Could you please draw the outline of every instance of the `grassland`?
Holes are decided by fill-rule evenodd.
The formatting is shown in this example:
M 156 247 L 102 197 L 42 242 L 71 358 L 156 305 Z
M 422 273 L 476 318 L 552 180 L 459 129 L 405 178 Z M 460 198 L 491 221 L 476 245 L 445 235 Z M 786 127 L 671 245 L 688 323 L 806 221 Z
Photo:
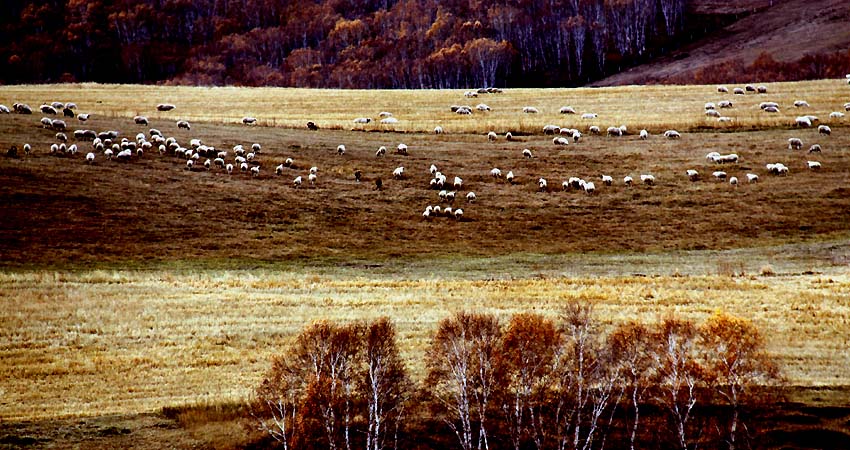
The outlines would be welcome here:
M 703 102 L 724 99 L 709 86 L 517 91 L 476 99 L 493 107 L 493 113 L 461 117 L 448 113 L 448 104 L 469 103 L 459 91 L 396 92 L 76 85 L 0 87 L 0 103 L 73 101 L 94 117 L 83 126 L 70 119 L 71 128 L 115 129 L 130 137 L 148 128 L 132 125 L 132 115 L 147 114 L 153 126 L 185 143 L 193 137 L 222 149 L 259 142 L 261 176 L 184 169 L 184 160 L 153 154 L 125 163 L 48 155 L 54 132 L 39 127 L 38 116 L 0 115 L 0 149 L 32 143 L 33 155 L 0 159 L 0 393 L 0 420 L 10 423 L 90 416 L 145 414 L 174 405 L 240 403 L 261 378 L 270 357 L 304 325 L 318 318 L 347 320 L 389 315 L 398 323 L 402 349 L 417 377 L 421 377 L 421 354 L 438 320 L 459 309 L 491 311 L 503 316 L 529 310 L 555 315 L 563 301 L 576 298 L 594 302 L 601 319 L 610 326 L 634 317 L 651 322 L 671 313 L 699 320 L 718 310 L 750 318 L 768 334 L 769 348 L 781 362 L 791 385 L 837 389 L 849 385 L 850 255 L 850 137 L 843 122 L 833 121 L 830 137 L 787 125 L 802 112 L 789 106 L 794 99 L 807 99 L 823 122 L 850 97 L 843 80 L 769 85 L 770 96 L 733 96 L 735 124 L 727 129 L 703 117 Z M 546 123 L 587 127 L 579 119 L 556 114 L 564 104 L 600 114 L 599 126 L 626 124 L 632 130 L 687 129 L 679 141 L 586 136 L 580 143 L 558 148 L 537 131 Z M 436 192 L 427 189 L 432 163 L 479 195 L 476 203 L 457 202 L 466 212 L 464 221 L 420 218 L 425 205 L 438 203 Z M 761 174 L 761 183 L 736 187 L 709 179 L 715 169 L 703 156 L 710 151 L 739 153 L 741 164 L 724 167 L 730 175 Z M 401 121 L 394 133 L 350 131 L 354 116 L 376 116 L 380 110 L 391 110 Z M 615 186 L 598 186 L 596 195 L 560 191 L 560 182 L 571 176 L 597 179 L 603 172 L 615 176 Z M 824 146 L 822 156 L 788 151 L 786 140 L 793 136 Z M 289 182 L 312 166 L 320 168 L 318 185 L 294 190 Z M 514 142 L 487 142 L 482 133 L 489 130 L 526 132 Z M 410 156 L 374 157 L 378 145 L 393 147 L 401 141 L 410 147 Z M 619 179 L 653 172 L 657 185 L 624 187 Z M 492 166 L 516 172 L 519 183 L 510 185 L 487 176 Z M 763 169 L 768 162 L 783 162 L 792 169 L 789 177 L 770 177 Z M 763 100 L 779 101 L 785 112 L 767 118 L 756 105 Z M 292 156 L 297 166 L 276 177 L 272 168 Z M 155 113 L 154 106 L 163 101 L 179 105 L 173 113 Z M 683 174 L 689 167 L 701 171 L 704 180 L 692 184 Z M 244 114 L 259 117 L 260 127 L 235 124 Z M 806 159 L 818 159 L 825 166 L 818 173 L 805 169 Z M 175 129 L 176 118 L 192 120 L 192 132 Z M 397 166 L 405 166 L 407 178 L 393 181 L 390 175 Z M 549 178 L 550 192 L 537 192 L 538 177 Z M 537 106 L 543 113 L 529 116 L 518 111 L 525 105 Z M 324 128 L 316 133 L 302 128 L 308 119 Z M 449 132 L 443 136 L 427 133 L 438 123 Z M 522 159 L 522 148 L 533 149 L 534 159 Z M 364 182 L 354 182 L 353 170 L 363 170 Z M 376 177 L 384 178 L 384 190 L 373 190 Z M 340 142 L 349 149 L 343 157 L 335 153 Z M 370 123 L 365 131 L 391 131 Z

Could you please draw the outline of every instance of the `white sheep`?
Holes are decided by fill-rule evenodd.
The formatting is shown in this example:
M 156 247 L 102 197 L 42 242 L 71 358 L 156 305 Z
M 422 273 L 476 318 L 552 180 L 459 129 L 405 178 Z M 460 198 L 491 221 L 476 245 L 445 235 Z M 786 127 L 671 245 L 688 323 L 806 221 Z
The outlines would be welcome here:
M 8 106 L 0 104 L 0 113 L 6 114 L 10 114 L 11 112 L 11 111 L 8 107 Z
M 487 135 L 488 141 L 493 141 L 497 140 L 497 135 L 494 131 L 490 131 Z
M 456 176 L 455 175 L 453 182 L 453 187 L 458 190 L 462 188 L 463 182 L 463 181 L 460 177 Z
M 223 168 L 225 167 L 225 163 L 224 159 L 220 158 L 215 158 L 213 161 L 213 165 L 217 166 L 215 167 Z
M 582 136 L 582 133 L 578 130 L 573 130 L 572 135 L 573 139 L 575 143 L 578 143 Z
M 559 113 L 562 114 L 576 114 L 576 113 L 575 109 L 570 106 L 564 106 L 560 108 Z
M 690 181 L 695 182 L 699 180 L 699 172 L 693 169 L 689 169 L 685 172 L 688 177 Z
M 727 173 L 723 171 L 716 171 L 711 174 L 715 177 L 716 180 L 721 181 L 725 180 L 727 177 Z
M 543 130 L 544 134 L 550 135 L 552 134 L 556 134 L 560 132 L 560 127 L 556 125 L 550 124 L 543 126 Z
M 403 155 L 408 155 L 408 146 L 405 144 L 401 143 L 397 146 L 396 150 L 396 154 Z
M 68 138 L 66 134 L 61 132 L 57 133 L 56 132 L 55 138 L 60 141 L 63 142 L 67 142 Z
M 723 108 L 724 109 L 733 107 L 733 103 L 731 101 L 727 100 L 723 100 L 718 103 L 719 108 Z
M 663 134 L 665 138 L 672 139 L 679 139 L 681 136 L 679 132 L 675 130 L 667 130 Z
M 720 93 L 729 93 L 729 89 L 725 86 L 717 86 L 717 92 Z
M 282 174 L 284 169 L 284 165 L 282 164 L 281 164 L 277 166 L 276 165 L 275 172 L 277 175 L 281 175 Z
M 342 155 L 345 153 L 346 149 L 345 145 L 341 144 L 339 146 L 338 144 L 337 151 L 338 155 Z
M 240 171 L 245 172 L 247 172 L 249 168 L 248 164 L 244 162 L 240 164 Z
M 538 184 L 539 190 L 542 192 L 547 190 L 547 188 L 548 184 L 546 179 L 541 177 L 540 179 L 539 177 Z
M 255 153 L 260 153 L 262 146 L 258 143 L 253 143 L 252 146 L 252 151 Z
M 180 120 L 176 122 L 176 125 L 178 129 L 183 129 L 190 130 L 191 126 L 189 122 L 184 120 Z
M 433 211 L 433 207 L 429 205 L 428 205 L 422 214 L 422 217 L 426 219 L 430 219 L 432 217 Z
M 556 137 L 554 138 L 553 139 L 553 144 L 556 145 L 569 145 L 569 139 L 564 137 Z
M 845 110 L 846 111 L 850 111 L 850 102 L 846 103 L 843 106 Z
M 713 109 L 711 110 L 707 110 L 705 111 L 705 115 L 708 117 L 712 117 L 717 118 L 721 117 L 721 115 L 719 111 Z
M 831 135 L 831 129 L 829 126 L 825 125 L 819 125 L 818 128 L 818 133 L 824 135 Z
M 254 166 L 250 168 L 250 173 L 251 171 L 252 176 L 256 177 L 259 176 L 260 170 L 260 166 Z
M 525 113 L 530 114 L 534 114 L 539 113 L 539 110 L 537 108 L 529 106 L 526 106 L 522 108 L 522 112 Z
M 404 167 L 401 166 L 394 169 L 393 173 L 393 177 L 396 179 L 402 179 L 404 176 Z
M 511 141 L 513 140 L 513 136 L 511 132 L 506 132 L 506 133 L 505 137 L 507 141 Z
M 441 200 L 445 201 L 448 194 L 448 191 L 446 190 L 441 190 L 438 192 L 438 196 Z
M 803 145 L 803 141 L 799 138 L 789 138 L 788 141 L 788 146 L 789 150 L 798 150 L 802 149 Z
M 23 146 L 23 150 L 26 155 L 27 153 L 27 155 L 31 153 L 31 146 L 29 143 L 25 143 Z
M 303 180 L 301 176 L 297 176 L 293 181 L 293 187 L 298 188 L 302 186 Z
M 624 185 L 629 186 L 631 186 L 633 183 L 633 178 L 630 176 L 625 176 L 623 179 L 623 181 Z
M 397 118 L 393 117 L 387 117 L 382 119 L 381 119 L 380 123 L 385 125 L 392 124 L 396 124 L 400 121 Z
M 487 105 L 483 103 L 481 103 L 476 106 L 476 108 L 477 110 L 482 111 L 491 111 L 491 108 Z
M 803 100 L 796 100 L 797 101 L 794 101 L 793 105 L 798 108 L 803 107 L 810 107 L 809 103 L 807 101 Z
M 53 119 L 51 122 L 51 126 L 53 129 L 62 131 L 66 130 L 67 125 L 66 124 L 63 120 L 57 119 Z
M 445 196 L 445 200 L 449 202 L 449 203 L 453 203 L 456 197 L 456 192 L 452 191 L 453 192 L 447 192 Z
M 133 119 L 135 124 L 147 126 L 148 125 L 148 121 L 147 117 L 143 116 L 135 116 Z
M 655 181 L 655 177 L 653 175 L 649 174 L 642 174 L 640 177 L 642 182 L 647 185 L 654 185 Z
M 775 175 L 787 175 L 788 169 L 784 164 L 780 163 L 770 163 L 765 166 L 768 172 Z
M 204 163 L 204 166 L 206 170 L 210 170 L 212 166 L 212 163 L 210 159 L 206 159 Z
M 438 171 L 438 169 L 436 165 L 435 164 L 431 164 L 429 168 L 429 172 L 431 175 L 435 175 Z
M 588 127 L 588 132 L 591 134 L 595 135 L 599 135 L 600 133 L 601 132 L 599 127 L 595 125 Z
M 592 182 L 584 182 L 582 186 L 586 194 L 591 195 L 595 192 L 595 184 Z
M 490 170 L 490 175 L 495 178 L 500 178 L 502 177 L 502 173 L 500 169 L 496 168 L 494 168 Z
M 621 129 L 622 128 L 612 126 L 607 128 L 607 136 L 613 136 L 615 137 L 624 135 Z
M 707 110 L 712 110 L 716 109 L 716 107 L 715 103 L 711 102 L 707 102 L 706 104 L 705 102 L 704 109 Z
M 509 171 L 506 175 L 505 177 L 507 181 L 511 184 L 513 184 L 514 180 L 514 173 L 511 171 Z
M 777 113 L 779 112 L 779 108 L 775 106 L 769 106 L 764 108 L 764 111 L 768 113 Z
M 106 149 L 104 152 L 104 156 L 105 156 L 107 160 L 111 160 L 113 157 L 113 151 L 110 149 Z
M 254 117 L 246 116 L 241 119 L 241 120 L 243 124 L 248 125 L 256 125 L 257 121 L 258 120 Z
M 533 156 L 531 150 L 526 148 L 527 149 L 523 149 L 522 154 L 524 158 L 531 159 Z
M 285 167 L 292 167 L 294 163 L 294 160 L 290 157 L 289 157 L 285 159 L 284 163 L 283 163 Z
M 720 123 L 731 123 L 733 120 L 733 118 L 726 116 L 721 116 L 717 118 L 717 121 Z
M 462 209 L 459 208 L 454 211 L 454 218 L 459 221 L 462 219 L 464 213 L 463 209 Z
M 733 163 L 737 163 L 739 159 L 739 155 L 733 153 L 726 155 L 718 155 L 713 158 L 713 162 L 719 164 Z
M 812 122 L 808 117 L 804 116 L 800 116 L 795 118 L 795 125 L 808 128 L 812 126 Z
M 359 118 L 355 118 L 353 122 L 356 124 L 365 124 L 370 123 L 372 119 L 371 118 L 361 117 L 357 117 Z
M 768 88 L 766 86 L 762 85 L 761 85 L 757 87 L 757 92 L 760 94 L 765 94 L 768 92 Z
M 749 184 L 750 183 L 757 183 L 759 180 L 759 176 L 756 174 L 751 173 L 747 173 L 746 176 Z
M 158 104 L 156 108 L 159 111 L 164 111 L 162 112 L 170 111 L 174 109 L 175 109 L 175 105 L 166 103 L 161 103 L 163 104 Z
M 639 138 L 643 140 L 647 140 L 649 136 L 649 132 L 645 129 L 641 129 L 639 133 Z
M 466 198 L 467 202 L 471 203 L 475 201 L 477 198 L 476 193 L 471 191 L 467 193 Z
M 434 133 L 437 134 L 443 134 L 444 132 L 443 128 L 440 126 L 436 126 L 434 130 Z
M 190 159 L 189 158 L 186 162 L 185 169 L 191 171 L 194 165 L 194 160 Z M 119 155 L 120 157 L 120 154 Z
M 375 156 L 378 157 L 384 156 L 386 154 L 387 150 L 387 149 L 385 146 L 381 146 L 376 152 Z
M 736 95 L 744 95 L 745 93 L 744 89 L 739 87 L 735 87 L 734 89 L 733 87 L 733 94 Z
M 822 149 L 820 145 L 818 144 L 814 144 L 812 145 L 811 145 L 808 151 L 808 153 L 821 153 L 822 151 Z
M 90 114 L 86 113 L 82 114 L 80 114 L 77 116 L 78 120 L 82 122 L 86 122 L 90 118 Z
M 807 167 L 811 170 L 820 170 L 821 168 L 822 167 L 820 162 L 816 161 L 807 161 Z
M 467 91 L 463 93 L 466 98 L 477 98 L 478 96 L 478 94 L 476 92 L 472 91 Z
M 734 176 L 733 176 L 729 178 L 729 182 L 731 186 L 737 187 L 738 185 L 738 178 Z
M 254 160 L 256 156 L 255 153 L 251 152 L 249 153 L 247 153 L 246 158 L 247 161 L 252 161 Z
M 318 170 L 317 166 L 313 166 L 309 169 L 309 173 L 312 174 L 317 174 Z
M 232 174 L 234 168 L 233 164 L 227 164 L 226 167 L 226 171 L 228 174 Z
M 451 207 L 449 206 L 447 206 L 442 209 L 442 215 L 447 216 L 445 217 L 450 217 L 454 215 L 454 213 Z
M 56 116 L 57 112 L 56 108 L 55 108 L 50 105 L 45 104 L 40 106 L 40 109 L 42 113 L 47 114 L 52 114 Z
M 315 185 L 317 181 L 317 174 L 313 173 L 309 173 L 311 174 L 308 174 L 308 182 L 311 186 L 315 186 Z
M 90 152 L 86 154 L 86 162 L 90 164 L 94 162 L 95 158 L 95 153 L 91 152 Z
M 775 102 L 761 102 L 759 105 L 760 109 L 764 110 L 765 109 L 770 107 L 779 108 L 779 104 Z
M 393 113 L 387 111 L 383 111 L 379 113 L 379 116 L 385 118 L 394 116 L 393 115 Z
M 581 119 L 587 120 L 594 119 L 598 117 L 598 114 L 594 113 L 584 113 L 581 115 Z
M 836 111 L 830 113 L 829 117 L 833 119 L 843 119 L 845 116 L 845 114 L 841 112 Z
M 613 179 L 611 176 L 602 174 L 601 178 L 602 182 L 607 186 L 611 186 L 613 183 Z

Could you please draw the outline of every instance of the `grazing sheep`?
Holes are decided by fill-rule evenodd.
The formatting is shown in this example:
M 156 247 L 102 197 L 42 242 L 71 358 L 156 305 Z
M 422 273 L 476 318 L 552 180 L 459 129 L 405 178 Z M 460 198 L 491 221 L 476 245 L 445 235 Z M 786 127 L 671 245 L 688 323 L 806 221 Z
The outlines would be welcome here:
M 601 132 L 599 127 L 594 125 L 595 126 L 591 126 L 588 128 L 588 132 L 595 135 L 599 135 L 600 133 Z
M 297 176 L 293 181 L 293 187 L 296 188 L 300 188 L 303 182 L 302 176 Z
M 718 116 L 717 121 L 720 123 L 730 123 L 734 120 L 731 117 L 723 116 L 719 117 Z
M 583 191 L 584 190 L 587 195 L 592 195 L 595 191 L 595 184 L 592 182 L 586 182 L 582 184 Z
M 530 159 L 533 157 L 531 150 L 526 148 L 522 152 L 522 154 L 525 158 Z
M 43 128 L 52 128 L 52 121 L 50 118 L 44 117 L 40 120 L 40 122 Z
M 460 177 L 456 176 L 455 175 L 453 182 L 453 187 L 458 190 L 462 188 L 463 182 L 463 181 Z
M 452 209 L 450 206 L 447 206 L 442 209 L 442 215 L 446 217 L 451 217 L 455 214 L 454 213 Z
M 822 149 L 820 145 L 818 144 L 815 144 L 811 145 L 808 151 L 808 153 L 821 153 Z
M 759 180 L 758 174 L 748 173 L 746 175 L 748 182 L 749 183 L 757 183 Z
M 461 106 L 455 110 L 453 111 L 457 113 L 455 114 L 462 115 L 471 115 L 472 113 L 472 108 L 468 106 Z
M 319 128 L 314 122 L 310 121 L 308 121 L 306 125 L 309 131 L 317 131 Z
M 431 175 L 435 175 L 438 171 L 438 169 L 436 165 L 432 164 L 431 165 L 429 168 L 429 172 Z
M 818 130 L 819 134 L 826 135 L 831 135 L 831 129 L 829 126 L 825 125 L 819 125 Z
M 459 221 L 462 219 L 464 212 L 462 209 L 459 208 L 455 210 L 453 214 L 455 219 Z
M 529 106 L 526 106 L 522 108 L 522 112 L 528 114 L 534 114 L 539 113 L 539 110 L 537 108 Z
M 286 158 L 283 164 L 284 164 L 285 167 L 292 167 L 294 163 L 294 160 L 291 158 Z
M 611 176 L 602 174 L 601 178 L 602 182 L 607 186 L 611 186 L 613 183 L 613 179 Z
M 779 108 L 775 106 L 768 106 L 762 109 L 768 113 L 777 113 L 779 112 Z
M 475 193 L 471 191 L 467 193 L 466 198 L 467 202 L 470 203 L 474 202 L 475 201 L 477 197 Z
M 568 180 L 568 187 L 571 187 L 575 189 L 579 189 L 584 182 L 585 181 L 580 178 L 576 177 L 570 177 Z
M 642 182 L 646 185 L 654 185 L 655 181 L 655 177 L 653 175 L 649 174 L 642 174 L 640 177 Z
M 111 160 L 113 157 L 113 152 L 111 149 L 107 149 L 104 151 L 104 155 L 107 160 Z
M 91 152 L 87 153 L 85 158 L 87 163 L 91 164 L 92 163 L 94 162 L 95 158 L 95 153 Z
M 821 163 L 817 161 L 807 161 L 807 167 L 811 170 L 820 170 L 821 168 Z
M 275 168 L 275 172 L 277 175 L 281 175 L 282 174 L 284 169 L 284 165 L 282 163 Z
M 393 117 L 387 117 L 382 119 L 381 119 L 380 123 L 386 125 L 392 124 L 396 124 L 400 121 L 397 118 Z
M 476 98 L 478 97 L 478 93 L 473 91 L 466 91 L 463 95 L 467 98 Z
M 623 181 L 624 185 L 628 186 L 632 186 L 633 182 L 633 178 L 630 176 L 625 176 L 623 179 Z
M 232 174 L 234 168 L 233 164 L 227 164 L 226 167 L 226 171 L 228 174 Z
M 14 103 L 13 107 L 14 111 L 19 114 L 23 114 L 28 115 L 32 114 L 32 109 L 29 105 L 25 104 Z
M 75 144 L 73 144 L 68 147 L 68 153 L 72 154 L 70 155 L 74 155 L 77 153 L 78 149 L 77 145 Z
M 356 169 L 354 172 L 355 181 L 359 183 L 361 181 L 362 173 L 359 169 Z
M 729 93 L 729 89 L 725 86 L 717 86 L 717 92 L 720 93 Z
M 69 109 L 74 110 L 78 107 L 77 106 L 75 103 L 71 102 L 65 104 L 65 108 Z
M 397 167 L 393 172 L 393 177 L 398 180 L 403 179 L 404 177 L 404 167 Z
M 699 180 L 699 172 L 695 170 L 691 169 L 686 170 L 686 174 L 688 177 L 690 181 L 695 182 Z
M 194 160 L 190 159 L 186 161 L 186 165 L 185 169 L 191 171 L 194 165 Z M 120 154 L 119 155 L 120 157 Z
M 780 163 L 772 163 L 765 166 L 769 173 L 776 175 L 780 175 L 784 176 L 788 174 L 789 170 L 784 164 Z
M 576 113 L 575 109 L 570 106 L 563 106 L 565 107 L 561 107 L 559 111 L 560 114 L 576 114 Z
M 502 177 L 502 173 L 500 169 L 496 168 L 494 168 L 490 170 L 490 175 L 495 178 L 500 178 Z
M 11 113 L 10 109 L 7 106 L 0 104 L 0 113 L 7 114 Z
M 748 84 L 749 85 L 745 85 L 745 91 L 750 92 L 756 92 L 756 90 L 755 86 Z
M 804 116 L 800 116 L 800 117 L 795 118 L 795 125 L 808 128 L 812 126 L 812 122 L 808 117 Z
M 707 110 L 712 110 L 716 109 L 716 107 L 715 103 L 711 102 L 707 102 L 706 104 L 705 102 L 704 109 Z
M 581 119 L 590 120 L 590 119 L 594 119 L 598 117 L 598 114 L 594 113 L 584 113 L 581 115 Z
M 456 196 L 456 192 L 452 191 L 453 192 L 447 192 L 445 196 L 445 200 L 449 202 L 449 203 L 453 203 L 455 200 Z
M 433 207 L 429 205 L 428 205 L 422 214 L 423 218 L 428 219 L 429 219 L 432 217 L 433 211 Z
M 639 138 L 643 140 L 647 140 L 649 136 L 649 132 L 647 130 L 643 129 L 641 129 L 639 134 Z
M 850 102 L 846 103 L 843 106 L 845 110 L 846 111 L 850 111 Z
M 562 190 L 564 191 L 568 191 L 570 188 L 570 183 L 567 181 L 563 181 L 562 184 Z
M 513 136 L 511 132 L 506 132 L 506 133 L 505 137 L 507 141 L 511 141 L 513 140 Z
M 663 134 L 665 138 L 672 139 L 679 139 L 681 136 L 679 132 L 675 130 L 667 130 Z
M 493 141 L 497 140 L 497 135 L 494 131 L 490 131 L 487 135 L 488 141 Z
M 217 167 L 224 168 L 225 164 L 225 163 L 224 159 L 220 158 L 217 158 L 213 160 L 213 164 Z
M 805 115 L 807 116 L 802 116 L 806 118 L 813 124 L 817 122 L 819 122 L 819 118 L 817 116 L 811 115 Z
M 61 132 L 57 132 L 55 136 L 56 139 L 62 142 L 67 142 L 68 138 L 66 134 Z
M 40 106 L 40 109 L 42 113 L 55 115 L 58 113 L 56 109 L 53 106 L 45 104 Z
M 356 124 L 365 124 L 370 123 L 372 119 L 371 118 L 359 117 L 357 118 L 355 118 L 353 122 Z
M 392 117 L 393 115 L 393 113 L 385 111 L 383 111 L 379 113 L 380 118 L 381 117 Z
M 802 149 L 803 145 L 803 141 L 799 138 L 789 138 L 788 141 L 788 146 L 789 150 L 798 150 Z
M 190 130 L 191 128 L 189 121 L 181 120 L 176 122 L 176 125 L 178 129 L 183 129 Z
M 317 174 L 318 170 L 317 166 L 313 166 L 309 169 L 309 173 L 312 174 Z
M 544 134 L 549 135 L 551 135 L 556 134 L 560 132 L 560 128 L 556 125 L 549 124 L 544 126 L 543 129 Z
M 407 156 L 408 154 L 408 146 L 405 144 L 401 143 L 397 146 L 396 153 L 397 154 Z
M 513 184 L 514 180 L 514 175 L 512 171 L 509 171 L 505 177 L 507 181 L 511 184 Z
M 259 176 L 260 171 L 260 167 L 258 166 L 254 166 L 250 168 L 250 171 L 253 177 L 255 177 Z
M 723 100 L 718 103 L 719 108 L 726 109 L 731 108 L 733 107 L 733 103 L 731 101 L 727 100 Z
M 204 165 L 204 168 L 209 171 L 211 169 L 212 165 L 211 161 L 210 159 L 206 159 L 203 165 Z
M 546 179 L 541 177 L 540 179 L 539 177 L 538 183 L 539 191 L 541 192 L 545 192 L 547 189 L 548 184 Z
M 26 155 L 29 155 L 31 152 L 31 146 L 29 143 L 25 143 L 23 146 L 23 150 Z
M 779 106 L 779 104 L 775 102 L 761 102 L 759 105 L 760 109 L 764 110 L 765 109 L 771 107 L 778 108 Z
M 156 106 L 157 111 L 165 112 L 170 111 L 176 108 L 176 106 L 172 104 L 165 103 L 161 103 Z
M 257 124 L 257 120 L 255 117 L 245 116 L 241 120 L 244 125 L 255 125 Z
M 708 117 L 713 117 L 717 118 L 722 116 L 721 115 L 719 111 L 715 110 L 711 109 L 713 110 L 707 110 L 704 114 Z
M 255 153 L 251 152 L 249 153 L 247 153 L 246 158 L 247 161 L 252 161 L 254 160 L 256 156 Z
M 66 108 L 63 109 L 63 116 L 66 117 L 74 118 L 75 117 L 75 113 L 74 110 L 66 107 Z
M 387 151 L 386 147 L 385 146 L 381 146 L 376 152 L 375 155 L 376 157 L 380 157 L 385 155 Z
M 729 178 L 729 182 L 731 186 L 737 187 L 738 185 L 738 178 L 734 176 L 733 176 Z
M 65 122 L 63 120 L 57 119 L 53 119 L 51 123 L 53 129 L 62 131 L 66 130 L 67 126 Z
M 739 87 L 735 87 L 733 90 L 733 94 L 736 95 L 744 95 L 745 93 L 744 89 Z
M 845 117 L 845 114 L 841 112 L 835 111 L 836 112 L 831 112 L 829 116 L 832 119 L 841 119 Z
M 716 171 L 711 174 L 719 181 L 722 181 L 726 179 L 727 177 L 727 173 L 723 171 Z
M 768 93 L 768 90 L 766 86 L 762 85 L 761 85 L 757 87 L 757 92 L 760 94 L 764 94 Z
M 245 172 L 247 172 L 249 168 L 249 165 L 245 162 L 241 162 L 239 168 L 240 166 L 240 171 Z
M 338 145 L 337 150 L 338 155 L 342 155 L 345 153 L 346 149 L 346 148 L 343 144 L 339 144 L 341 145 Z
M 803 107 L 810 107 L 809 103 L 807 101 L 801 100 L 796 100 L 797 101 L 794 101 L 793 105 L 798 108 Z
M 148 121 L 147 117 L 143 116 L 135 116 L 133 119 L 135 124 L 139 125 L 143 125 L 147 126 L 148 125 Z
M 618 127 L 617 127 L 612 126 L 607 128 L 607 136 L 611 136 L 615 137 L 622 136 L 622 130 Z
M 712 162 L 719 164 L 733 163 L 737 163 L 739 159 L 739 155 L 733 153 L 726 155 L 717 155 L 712 158 Z
M 438 197 L 443 201 L 445 201 L 448 194 L 448 191 L 446 190 L 442 190 L 438 192 Z
M 482 111 L 491 111 L 491 108 L 487 105 L 483 103 L 481 103 L 476 106 L 476 108 L 477 110 Z
M 553 144 L 556 145 L 569 145 L 569 139 L 568 139 L 564 137 L 555 137 L 557 138 L 553 138 Z
M 444 132 L 443 128 L 441 126 L 437 126 L 436 128 L 435 126 L 434 133 L 437 134 L 443 134 Z

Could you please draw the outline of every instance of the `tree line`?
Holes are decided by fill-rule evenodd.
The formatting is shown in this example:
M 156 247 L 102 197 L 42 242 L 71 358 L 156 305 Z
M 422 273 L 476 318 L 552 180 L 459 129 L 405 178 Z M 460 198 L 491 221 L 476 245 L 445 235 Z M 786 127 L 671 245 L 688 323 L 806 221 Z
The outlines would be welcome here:
M 117 0 L 3 1 L 4 14 L 0 15 L 0 59 L 8 68 L 0 72 L 0 83 L 80 81 L 219 85 L 223 84 L 350 88 L 448 88 L 494 86 L 559 86 L 580 84 L 667 49 L 685 28 L 685 0 L 446 0 L 307 0 Z
M 765 406 L 765 387 L 780 381 L 779 371 L 758 329 L 749 321 L 718 312 L 703 323 L 669 317 L 652 326 L 634 321 L 607 328 L 596 318 L 591 305 L 571 301 L 555 319 L 538 314 L 515 314 L 506 324 L 493 314 L 460 312 L 441 321 L 423 358 L 427 374 L 422 384 L 413 383 L 399 351 L 395 327 L 389 319 L 341 324 L 324 321 L 307 326 L 273 361 L 272 367 L 258 389 L 251 408 L 256 423 L 284 449 L 378 449 L 428 447 L 424 442 L 467 450 L 512 449 L 541 449 L 664 448 L 688 450 L 694 448 L 751 448 L 753 431 L 746 423 L 752 409 Z

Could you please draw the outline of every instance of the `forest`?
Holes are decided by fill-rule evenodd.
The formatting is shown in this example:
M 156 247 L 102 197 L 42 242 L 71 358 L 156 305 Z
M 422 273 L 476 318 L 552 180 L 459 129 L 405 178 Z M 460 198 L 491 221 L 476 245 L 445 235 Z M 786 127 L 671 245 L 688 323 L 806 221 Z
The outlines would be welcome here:
M 0 60 L 7 69 L 0 71 L 0 83 L 82 82 L 314 87 L 329 88 L 449 88 L 489 86 L 542 87 L 580 85 L 668 51 L 686 31 L 686 0 L 446 0 L 322 0 L 310 1 L 272 0 L 153 0 L 108 2 L 99 0 L 3 1 L 4 14 L 0 15 Z

